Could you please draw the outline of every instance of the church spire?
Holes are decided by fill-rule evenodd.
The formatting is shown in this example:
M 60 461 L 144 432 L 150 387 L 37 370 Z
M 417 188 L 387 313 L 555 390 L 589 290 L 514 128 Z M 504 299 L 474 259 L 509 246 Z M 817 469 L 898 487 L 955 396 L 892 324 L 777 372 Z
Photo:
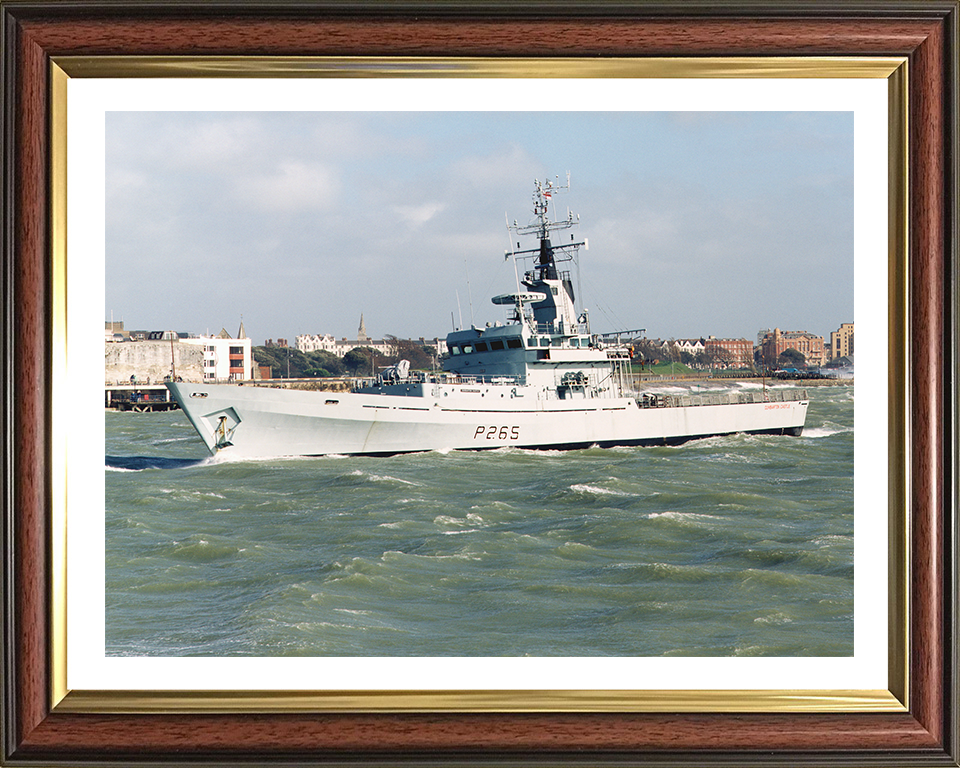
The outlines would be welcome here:
M 363 316 L 361 312 L 359 328 L 358 331 L 358 341 L 367 341 L 369 337 L 368 337 Z

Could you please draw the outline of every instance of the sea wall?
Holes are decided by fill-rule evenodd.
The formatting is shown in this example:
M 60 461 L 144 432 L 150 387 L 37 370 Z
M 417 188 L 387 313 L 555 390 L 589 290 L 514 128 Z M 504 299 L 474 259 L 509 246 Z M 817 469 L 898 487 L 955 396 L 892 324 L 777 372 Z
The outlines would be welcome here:
M 167 341 L 136 341 L 132 342 L 105 343 L 105 384 L 130 383 L 130 376 L 135 376 L 139 383 L 159 383 L 175 369 L 176 376 L 184 381 L 203 382 L 203 346 Z

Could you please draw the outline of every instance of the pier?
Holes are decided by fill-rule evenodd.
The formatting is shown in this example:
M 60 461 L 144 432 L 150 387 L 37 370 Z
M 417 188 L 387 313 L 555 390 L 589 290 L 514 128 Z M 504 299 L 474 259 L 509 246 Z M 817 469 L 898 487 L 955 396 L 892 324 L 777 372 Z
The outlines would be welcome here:
M 131 384 L 105 385 L 105 408 L 122 411 L 145 412 L 164 411 L 178 409 L 177 404 L 171 399 L 169 391 L 164 384 L 148 384 L 131 383 Z

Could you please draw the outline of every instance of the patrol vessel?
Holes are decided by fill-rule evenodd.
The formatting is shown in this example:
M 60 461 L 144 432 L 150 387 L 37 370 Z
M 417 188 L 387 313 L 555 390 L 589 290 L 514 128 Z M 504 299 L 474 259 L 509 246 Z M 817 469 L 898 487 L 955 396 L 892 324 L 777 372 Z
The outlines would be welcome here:
M 549 214 L 553 196 L 570 188 L 568 184 L 535 181 L 532 223 L 508 227 L 517 236 L 534 236 L 539 244 L 532 249 L 507 251 L 516 268 L 516 291 L 492 297 L 493 303 L 508 308 L 506 321 L 451 332 L 446 338 L 448 353 L 439 372 L 411 371 L 404 360 L 371 379 L 356 381 L 351 391 L 333 393 L 232 384 L 167 383 L 168 388 L 212 454 L 222 451 L 242 458 L 339 454 L 382 455 L 433 450 L 502 448 L 569 449 L 590 447 L 672 445 L 693 439 L 737 433 L 801 435 L 809 402 L 805 390 L 772 390 L 726 394 L 659 395 L 642 392 L 631 372 L 629 348 L 591 333 L 587 311 L 575 311 L 575 292 L 569 268 L 588 241 L 553 242 L 557 235 L 578 225 L 571 212 L 563 220 Z

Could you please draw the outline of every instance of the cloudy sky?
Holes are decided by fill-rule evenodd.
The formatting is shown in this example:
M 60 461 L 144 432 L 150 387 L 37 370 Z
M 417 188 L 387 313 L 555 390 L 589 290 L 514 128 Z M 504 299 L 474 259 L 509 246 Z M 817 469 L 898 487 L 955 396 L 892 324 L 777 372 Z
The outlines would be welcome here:
M 755 338 L 759 329 L 807 330 L 824 336 L 853 319 L 853 115 L 849 112 L 508 112 L 108 112 L 106 122 L 106 318 L 124 319 L 126 328 L 235 333 L 241 318 L 253 343 L 305 333 L 355 337 L 361 312 L 371 336 L 442 337 L 452 329 L 451 315 L 479 323 L 504 319 L 505 311 L 488 300 L 515 287 L 513 267 L 503 256 L 510 243 L 505 219 L 529 222 L 533 180 L 571 175 L 571 191 L 554 199 L 581 217 L 578 239 L 589 238 L 590 248 L 580 254 L 580 297 L 596 332 L 643 328 L 651 338 L 715 336 Z

